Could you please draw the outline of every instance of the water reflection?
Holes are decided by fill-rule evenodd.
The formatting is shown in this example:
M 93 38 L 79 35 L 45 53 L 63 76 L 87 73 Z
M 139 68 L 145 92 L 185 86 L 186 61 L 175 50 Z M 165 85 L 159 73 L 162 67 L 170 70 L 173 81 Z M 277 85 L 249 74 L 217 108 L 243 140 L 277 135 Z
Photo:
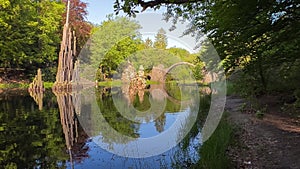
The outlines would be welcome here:
M 57 93 L 53 94 L 48 90 L 44 95 L 44 105 L 42 110 L 39 110 L 34 101 L 26 92 L 4 93 L 0 94 L 0 117 L 1 121 L 0 132 L 0 143 L 2 147 L 0 157 L 0 168 L 10 167 L 25 168 L 114 168 L 170 168 L 177 167 L 181 168 L 196 162 L 199 158 L 198 150 L 200 141 L 199 127 L 194 127 L 191 133 L 179 145 L 164 153 L 156 156 L 141 159 L 127 158 L 115 155 L 99 147 L 96 143 L 105 144 L 112 149 L 140 138 L 145 138 L 155 136 L 165 131 L 172 126 L 177 116 L 189 111 L 198 111 L 190 104 L 177 104 L 178 100 L 188 100 L 188 96 L 179 94 L 175 92 L 165 91 L 172 87 L 176 88 L 181 86 L 176 85 L 164 87 L 157 85 L 151 85 L 145 90 L 137 92 L 128 92 L 127 94 L 134 93 L 134 96 L 127 96 L 123 88 L 99 88 L 86 91 L 67 93 Z M 105 130 L 106 123 L 116 131 L 130 139 L 125 139 L 116 135 L 109 130 Z M 131 111 L 125 115 L 118 109 L 129 110 L 131 106 L 140 111 Z M 165 101 L 164 107 L 151 107 L 151 104 L 155 103 L 159 104 Z M 181 90 L 188 92 L 193 89 L 187 87 L 181 87 Z M 95 94 L 95 106 L 91 98 L 91 94 Z M 189 118 L 198 118 L 191 115 Z M 126 97 L 132 99 L 126 101 Z M 81 124 L 83 120 L 85 124 Z
M 68 158 L 67 154 L 63 151 L 65 146 L 60 125 L 58 110 L 56 106 L 56 102 L 52 97 L 51 93 L 47 92 L 44 98 L 45 104 L 43 110 L 39 110 L 36 106 L 34 101 L 33 101 L 25 90 L 12 90 L 10 91 L 6 91 L 0 92 L 0 148 L 1 146 L 0 155 L 0 168 L 59 168 L 60 165 L 64 165 Z
M 81 102 L 80 95 L 79 93 L 75 91 L 76 92 L 54 92 L 54 93 L 56 97 L 60 114 L 61 125 L 64 133 L 66 146 L 70 157 L 70 161 L 72 166 L 73 166 L 73 159 L 74 157 L 77 162 L 79 162 L 84 158 L 88 157 L 87 153 L 88 149 L 88 147 L 81 148 L 85 145 L 85 143 L 88 137 L 86 133 L 82 130 L 78 120 L 77 116 L 81 114 Z
M 40 111 L 41 110 L 43 109 L 43 102 L 44 92 L 42 91 L 38 92 L 40 91 L 33 90 L 29 90 L 29 93 L 30 95 L 34 100 L 38 106 Z
M 168 150 L 177 144 L 181 137 L 184 137 L 183 131 L 187 131 L 191 127 L 197 116 L 198 109 L 191 109 L 192 105 L 177 103 L 169 99 L 172 96 L 173 100 L 186 99 L 183 101 L 194 101 L 192 100 L 188 100 L 188 93 L 184 94 L 173 92 L 174 96 L 167 95 L 167 93 L 163 87 L 160 88 L 156 87 L 155 90 L 150 90 L 152 86 L 149 86 L 149 90 L 144 90 L 144 99 L 142 103 L 137 92 L 134 96 L 127 96 L 132 93 L 124 92 L 124 89 L 120 88 L 113 88 L 110 90 L 105 89 L 106 93 L 104 98 L 102 94 L 96 93 L 97 103 L 100 109 L 99 115 L 92 119 L 102 119 L 98 121 L 98 131 L 101 136 L 97 142 L 103 148 L 111 152 L 122 156 L 135 157 L 147 157 L 152 155 L 152 151 L 156 155 Z M 157 91 L 165 94 L 160 94 L 163 98 L 156 96 L 153 98 L 150 91 Z M 189 121 L 191 124 L 187 124 L 186 118 L 194 119 Z M 179 87 L 178 85 L 172 85 L 175 89 Z M 149 141 L 154 138 L 153 145 Z M 99 91 L 103 91 L 103 88 L 98 88 Z M 135 98 L 133 99 L 128 101 L 128 98 Z M 197 106 L 198 101 L 194 100 Z M 152 139 L 142 139 L 144 138 L 150 138 Z M 128 104 L 129 101 L 132 104 Z M 163 132 L 167 130 L 169 132 Z

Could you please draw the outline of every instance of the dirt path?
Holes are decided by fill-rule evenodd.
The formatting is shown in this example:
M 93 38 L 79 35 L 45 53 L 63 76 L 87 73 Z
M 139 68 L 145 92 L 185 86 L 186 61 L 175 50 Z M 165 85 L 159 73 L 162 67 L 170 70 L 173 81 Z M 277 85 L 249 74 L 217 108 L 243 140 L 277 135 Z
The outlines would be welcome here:
M 246 101 L 236 96 L 228 96 L 226 104 L 226 109 L 229 114 L 230 121 L 238 127 L 237 132 L 235 135 L 237 142 L 232 144 L 234 145 L 228 149 L 228 154 L 233 161 L 237 168 L 258 169 L 300 169 L 300 119 L 294 119 L 277 115 L 273 114 L 266 114 L 263 119 L 259 119 L 252 113 L 245 113 L 241 112 L 241 107 Z

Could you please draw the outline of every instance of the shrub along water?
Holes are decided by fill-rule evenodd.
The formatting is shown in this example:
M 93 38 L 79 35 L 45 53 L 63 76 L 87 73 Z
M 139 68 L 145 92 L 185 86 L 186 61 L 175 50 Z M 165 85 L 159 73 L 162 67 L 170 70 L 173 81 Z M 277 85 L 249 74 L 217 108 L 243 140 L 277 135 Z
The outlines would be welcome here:
M 193 168 L 215 169 L 224 169 L 231 168 L 232 166 L 231 162 L 227 156 L 226 151 L 228 147 L 232 141 L 233 137 L 233 126 L 228 122 L 226 118 L 226 113 L 225 115 L 221 120 L 217 128 L 213 134 L 202 146 L 199 150 L 201 155 L 200 160 L 197 164 L 192 167 Z

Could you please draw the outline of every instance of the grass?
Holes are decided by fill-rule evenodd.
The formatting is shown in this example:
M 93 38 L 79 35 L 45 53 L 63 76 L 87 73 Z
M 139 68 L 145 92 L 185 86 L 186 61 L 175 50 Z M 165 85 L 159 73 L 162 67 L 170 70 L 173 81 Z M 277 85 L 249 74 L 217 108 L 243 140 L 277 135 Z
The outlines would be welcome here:
M 0 89 L 6 89 L 19 88 L 24 89 L 29 87 L 29 84 L 27 83 L 1 83 L 0 85 Z
M 29 87 L 29 83 L 0 83 L 0 89 L 15 89 L 13 88 L 25 89 Z M 54 83 L 52 82 L 44 82 L 44 86 L 46 89 L 51 88 L 52 88 L 52 87 Z
M 104 81 L 98 82 L 98 86 L 110 87 L 111 86 L 121 86 L 122 84 L 123 83 L 119 80 L 113 80 L 109 81 Z
M 55 82 L 44 82 L 44 87 L 45 89 L 49 89 L 52 88 L 52 87 L 54 83 Z
M 217 128 L 213 134 L 202 146 L 199 151 L 200 151 L 200 160 L 193 168 L 217 169 L 227 169 L 232 168 L 231 160 L 227 157 L 226 152 L 227 149 L 233 140 L 233 133 L 234 129 L 232 125 L 227 121 L 226 114 L 225 115 L 221 120 Z

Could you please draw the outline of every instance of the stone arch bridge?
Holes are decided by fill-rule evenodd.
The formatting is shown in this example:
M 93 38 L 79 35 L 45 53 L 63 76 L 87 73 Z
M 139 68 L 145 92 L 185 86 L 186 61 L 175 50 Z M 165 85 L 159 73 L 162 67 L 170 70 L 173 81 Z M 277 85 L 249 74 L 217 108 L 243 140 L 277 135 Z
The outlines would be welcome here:
M 162 64 L 157 66 L 154 66 L 152 69 L 151 73 L 148 75 L 152 82 L 153 81 L 159 82 L 161 83 L 165 83 L 166 77 L 167 74 L 171 71 L 178 66 L 182 65 L 186 65 L 190 66 L 195 67 L 195 65 L 188 62 L 180 62 L 176 63 L 167 68 L 164 68 L 164 66 Z M 217 73 L 215 72 L 208 71 L 207 69 L 203 68 L 202 72 L 204 77 L 203 78 L 201 81 L 202 83 L 207 84 L 208 84 L 215 81 L 219 78 Z
M 195 65 L 188 62 L 180 62 L 176 63 L 167 68 L 163 68 L 165 67 L 162 65 L 154 66 L 149 76 L 150 76 L 151 80 L 152 81 L 156 81 L 162 83 L 164 83 L 166 79 L 166 75 L 171 71 L 178 66 L 182 65 L 186 65 L 190 66 L 195 67 Z

